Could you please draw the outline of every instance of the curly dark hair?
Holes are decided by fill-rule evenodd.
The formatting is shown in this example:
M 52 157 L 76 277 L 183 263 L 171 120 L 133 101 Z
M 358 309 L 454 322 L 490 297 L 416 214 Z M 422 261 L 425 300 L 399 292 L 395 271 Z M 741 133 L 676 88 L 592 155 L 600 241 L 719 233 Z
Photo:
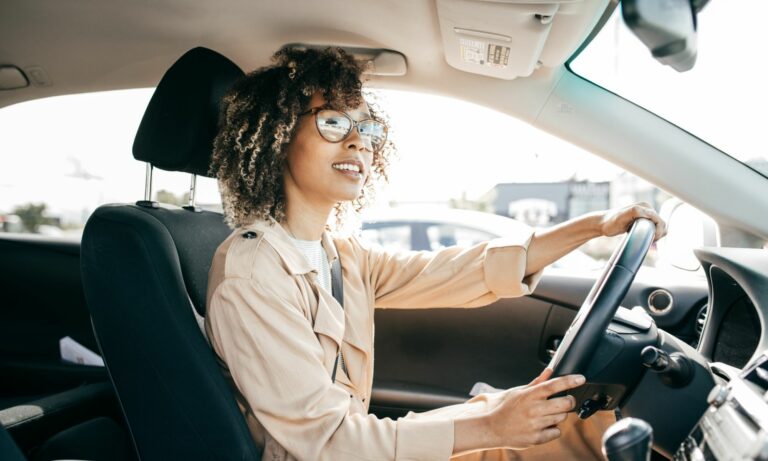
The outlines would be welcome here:
M 284 48 L 272 56 L 273 65 L 258 69 L 246 75 L 231 88 L 223 100 L 219 132 L 215 138 L 210 173 L 218 179 L 226 223 L 233 228 L 249 224 L 255 220 L 265 220 L 271 217 L 280 222 L 284 222 L 286 202 L 283 180 L 283 173 L 286 163 L 286 148 L 294 136 L 300 114 L 308 109 L 309 101 L 314 94 L 320 92 L 329 105 L 340 110 L 354 108 L 366 101 L 373 117 L 387 122 L 386 117 L 373 99 L 362 91 L 363 65 L 339 48 L 328 48 L 323 50 Z M 387 172 L 389 160 L 396 150 L 389 139 L 381 150 L 374 152 L 371 176 L 362 189 L 361 195 L 349 204 L 340 203 L 335 206 L 336 224 L 341 226 L 350 207 L 358 213 L 372 198 L 376 181 L 388 181 Z

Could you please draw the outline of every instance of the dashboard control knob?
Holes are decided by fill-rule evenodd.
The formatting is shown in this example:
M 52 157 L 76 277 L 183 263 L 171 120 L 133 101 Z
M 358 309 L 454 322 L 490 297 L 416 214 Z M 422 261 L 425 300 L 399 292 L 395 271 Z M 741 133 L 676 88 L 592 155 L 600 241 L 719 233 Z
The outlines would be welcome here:
M 692 379 L 694 370 L 690 360 L 684 355 L 677 352 L 670 354 L 654 346 L 646 346 L 641 353 L 641 358 L 643 365 L 659 375 L 659 378 L 662 382 L 670 387 L 677 388 L 687 385 Z
M 660 372 L 665 370 L 668 368 L 670 361 L 670 356 L 664 351 L 653 346 L 646 346 L 641 353 L 641 358 L 644 366 L 654 371 Z
M 707 398 L 708 403 L 715 407 L 719 407 L 723 405 L 727 400 L 729 394 L 729 390 L 726 386 L 720 385 L 716 385 L 710 392 Z

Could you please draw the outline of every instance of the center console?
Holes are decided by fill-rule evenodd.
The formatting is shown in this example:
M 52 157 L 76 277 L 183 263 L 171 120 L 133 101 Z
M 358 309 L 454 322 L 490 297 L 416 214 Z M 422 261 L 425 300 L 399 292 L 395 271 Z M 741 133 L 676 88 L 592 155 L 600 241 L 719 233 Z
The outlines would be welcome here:
M 679 448 L 675 456 L 675 460 L 687 461 L 712 460 L 768 460 L 768 432 L 764 428 L 768 428 L 768 353 L 764 352 L 748 364 L 743 370 L 731 376 L 729 382 L 714 387 L 708 397 L 709 406 L 694 429 Z
M 708 406 L 690 433 L 679 446 L 673 456 L 675 461 L 698 461 L 753 460 L 768 461 L 768 393 L 768 350 L 752 360 L 742 370 L 723 364 L 715 363 L 711 365 L 712 372 L 722 378 L 722 383 L 713 387 L 708 397 Z M 652 443 L 657 435 L 644 420 L 636 418 L 629 418 L 615 423 L 605 434 L 603 440 L 603 453 L 609 461 L 646 461 L 650 459 Z

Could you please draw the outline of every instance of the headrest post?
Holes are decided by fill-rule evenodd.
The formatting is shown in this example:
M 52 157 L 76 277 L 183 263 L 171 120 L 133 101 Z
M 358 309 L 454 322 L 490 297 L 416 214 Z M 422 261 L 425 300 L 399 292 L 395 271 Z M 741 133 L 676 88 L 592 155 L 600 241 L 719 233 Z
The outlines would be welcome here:
M 191 177 L 191 181 L 189 193 L 189 200 L 187 205 L 182 207 L 184 209 L 190 211 L 196 212 L 200 212 L 202 210 L 195 205 L 196 197 L 196 175 L 192 173 Z
M 144 200 L 137 201 L 135 205 L 150 208 L 159 208 L 159 203 L 152 200 L 152 191 L 153 169 L 153 165 L 147 161 L 146 165 L 145 186 Z
M 195 206 L 195 202 L 196 196 L 195 198 L 196 180 L 196 175 L 192 173 L 191 177 L 191 181 L 189 195 L 189 199 L 188 206 L 194 207 Z
M 153 167 L 151 163 L 146 163 L 145 186 L 144 201 L 152 201 L 152 189 L 153 171 Z

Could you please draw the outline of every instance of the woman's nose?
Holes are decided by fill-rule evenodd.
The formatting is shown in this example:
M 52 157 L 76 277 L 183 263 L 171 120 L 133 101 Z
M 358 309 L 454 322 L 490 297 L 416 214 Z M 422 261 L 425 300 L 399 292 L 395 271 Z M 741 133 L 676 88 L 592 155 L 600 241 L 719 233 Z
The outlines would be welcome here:
M 361 137 L 357 126 L 355 126 L 344 141 L 345 145 L 345 148 L 350 149 L 359 150 L 364 149 L 368 151 L 372 151 L 372 146 L 365 142 L 363 138 Z

